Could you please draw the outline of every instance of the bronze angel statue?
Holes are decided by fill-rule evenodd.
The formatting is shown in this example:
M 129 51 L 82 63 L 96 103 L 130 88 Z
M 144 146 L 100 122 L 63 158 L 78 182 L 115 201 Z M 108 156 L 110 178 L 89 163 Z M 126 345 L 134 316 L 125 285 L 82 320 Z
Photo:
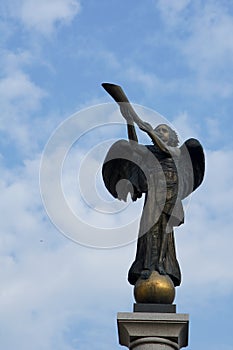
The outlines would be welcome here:
M 136 255 L 135 260 L 129 270 L 128 279 L 130 284 L 135 285 L 138 279 L 148 279 L 153 270 L 162 275 L 168 275 L 173 282 L 174 286 L 179 286 L 181 282 L 181 272 L 176 256 L 173 228 L 184 223 L 184 214 L 182 200 L 194 191 L 203 181 L 205 166 L 203 149 L 199 141 L 193 138 L 189 139 L 178 148 L 178 138 L 176 132 L 166 124 L 159 124 L 155 129 L 148 123 L 141 120 L 133 108 L 120 86 L 114 84 L 104 83 L 102 85 L 118 104 L 122 115 L 127 120 L 128 140 L 120 140 L 112 145 L 105 159 L 102 170 L 103 179 L 106 187 L 113 196 L 121 200 L 126 200 L 129 193 L 134 202 L 145 193 L 145 200 L 140 223 Z M 147 133 L 152 141 L 152 145 L 139 145 L 134 123 L 143 131 Z

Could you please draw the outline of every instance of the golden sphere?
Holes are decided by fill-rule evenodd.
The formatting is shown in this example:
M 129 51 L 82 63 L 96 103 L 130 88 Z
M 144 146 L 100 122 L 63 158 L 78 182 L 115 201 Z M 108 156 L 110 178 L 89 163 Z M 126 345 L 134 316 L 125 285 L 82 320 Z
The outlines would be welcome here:
M 166 304 L 170 304 L 174 301 L 175 295 L 175 288 L 173 283 L 171 279 L 168 275 L 160 275 L 157 271 L 153 271 L 148 279 L 139 279 L 136 283 L 134 289 L 134 296 L 137 303 L 153 303 Z

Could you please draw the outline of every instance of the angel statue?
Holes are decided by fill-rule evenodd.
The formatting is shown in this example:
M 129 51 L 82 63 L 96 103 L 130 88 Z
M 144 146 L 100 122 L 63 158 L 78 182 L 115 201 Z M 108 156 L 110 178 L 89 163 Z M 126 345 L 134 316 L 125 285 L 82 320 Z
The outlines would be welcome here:
M 135 260 L 129 270 L 128 275 L 129 284 L 135 285 L 138 280 L 147 280 L 153 271 L 157 271 L 161 275 L 168 275 L 175 286 L 179 286 L 181 282 L 181 272 L 176 256 L 173 228 L 184 223 L 184 215 L 182 200 L 194 191 L 203 181 L 205 166 L 203 149 L 198 140 L 191 138 L 184 142 L 182 146 L 178 147 L 179 142 L 176 132 L 166 124 L 159 124 L 155 129 L 148 123 L 141 120 L 137 114 L 120 86 L 103 82 L 103 87 L 119 105 L 121 113 L 127 122 L 128 140 L 120 140 L 113 144 L 108 152 L 103 165 L 102 172 L 104 183 L 109 192 L 116 198 L 125 201 L 129 193 L 134 202 L 145 193 L 145 199 L 140 223 Z M 152 145 L 146 145 L 139 144 L 134 123 L 152 139 Z

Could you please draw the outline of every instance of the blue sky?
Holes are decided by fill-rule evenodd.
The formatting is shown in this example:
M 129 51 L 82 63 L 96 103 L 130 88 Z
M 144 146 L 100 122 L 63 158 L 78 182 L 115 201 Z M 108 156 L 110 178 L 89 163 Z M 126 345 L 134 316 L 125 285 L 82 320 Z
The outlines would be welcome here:
M 232 350 L 231 322 L 233 286 L 232 254 L 233 238 L 231 233 L 233 172 L 231 164 L 232 157 L 233 61 L 233 6 L 230 0 L 152 0 L 140 1 L 16 0 L 2 0 L 0 6 L 0 104 L 1 112 L 0 135 L 1 198 L 0 277 L 0 331 L 1 347 L 6 350 L 19 349 L 29 350 L 119 349 L 116 327 L 116 312 L 131 311 L 133 303 L 132 288 L 127 282 L 127 272 L 135 253 L 135 241 L 142 203 L 124 204 L 115 203 L 106 192 L 100 177 L 101 162 L 111 141 L 126 136 L 124 122 L 112 100 L 101 87 L 101 82 L 113 82 L 121 85 L 144 119 L 152 122 L 161 115 L 176 128 L 182 140 L 196 136 L 204 146 L 207 160 L 207 169 L 204 183 L 186 204 L 185 224 L 176 230 L 177 250 L 183 276 L 182 286 L 177 289 L 176 301 L 178 312 L 190 313 L 189 349 Z M 62 187 L 70 213 L 60 205 L 56 182 L 52 172 L 62 155 Z M 108 249 L 98 249 L 106 241 Z M 39 181 L 42 172 L 42 198 Z M 107 215 L 109 204 L 114 215 Z M 68 220 L 71 211 L 74 215 Z

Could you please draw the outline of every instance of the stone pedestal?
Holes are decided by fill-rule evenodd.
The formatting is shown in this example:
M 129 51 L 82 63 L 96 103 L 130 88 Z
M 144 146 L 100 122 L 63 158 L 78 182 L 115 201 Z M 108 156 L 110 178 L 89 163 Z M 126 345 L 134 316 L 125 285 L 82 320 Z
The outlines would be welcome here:
M 189 319 L 187 314 L 148 312 L 134 312 L 132 313 L 118 313 L 117 320 L 118 325 L 119 341 L 120 345 L 126 346 L 131 350 L 170 350 L 179 349 L 188 345 L 188 329 Z

